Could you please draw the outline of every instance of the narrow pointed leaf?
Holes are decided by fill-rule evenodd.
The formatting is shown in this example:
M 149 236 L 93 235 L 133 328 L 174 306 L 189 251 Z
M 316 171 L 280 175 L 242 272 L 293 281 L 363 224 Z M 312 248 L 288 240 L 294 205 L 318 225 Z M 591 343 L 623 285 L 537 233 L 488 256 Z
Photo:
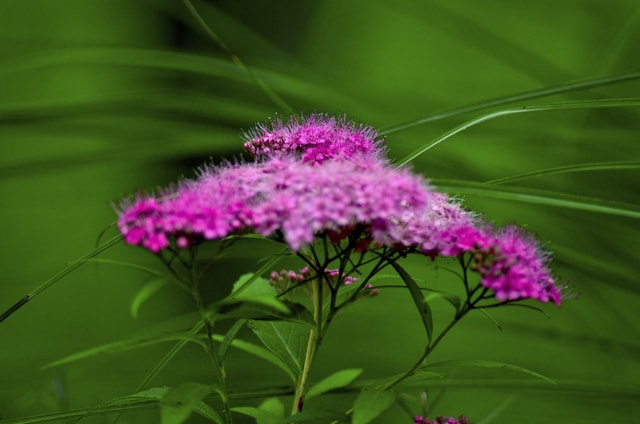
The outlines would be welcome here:
M 391 264 L 403 281 L 407 287 L 417 308 L 423 323 L 423 325 L 427 334 L 427 344 L 431 341 L 433 333 L 433 329 L 432 312 L 419 287 L 413 278 L 408 274 L 406 270 L 399 265 L 395 260 Z
M 115 353 L 138 348 L 165 342 L 176 341 L 182 341 L 193 342 L 204 347 L 205 344 L 203 339 L 191 333 L 172 333 L 170 334 L 165 334 L 133 339 L 129 339 L 103 345 L 70 355 L 59 360 L 50 363 L 43 366 L 43 369 L 49 368 L 77 361 L 83 359 L 102 354 L 111 353 Z
M 492 369 L 506 369 L 526 374 L 545 381 L 551 384 L 556 384 L 556 382 L 546 376 L 522 367 L 510 364 L 499 362 L 483 360 L 452 360 L 450 361 L 444 361 L 432 363 L 421 368 L 425 370 L 436 369 L 453 369 L 461 367 L 472 367 Z
M 141 288 L 136 295 L 133 300 L 131 304 L 130 311 L 133 318 L 137 318 L 139 310 L 142 304 L 154 294 L 160 290 L 160 289 L 168 284 L 167 280 L 163 278 L 158 278 L 150 281 Z
M 395 399 L 394 395 L 387 391 L 382 391 L 366 388 L 361 391 L 354 404 L 353 409 L 353 419 L 352 424 L 366 424 L 371 422 L 394 403 Z
M 363 369 L 345 369 L 336 372 L 310 387 L 305 398 L 309 399 L 329 391 L 347 386 L 351 383 L 362 373 Z

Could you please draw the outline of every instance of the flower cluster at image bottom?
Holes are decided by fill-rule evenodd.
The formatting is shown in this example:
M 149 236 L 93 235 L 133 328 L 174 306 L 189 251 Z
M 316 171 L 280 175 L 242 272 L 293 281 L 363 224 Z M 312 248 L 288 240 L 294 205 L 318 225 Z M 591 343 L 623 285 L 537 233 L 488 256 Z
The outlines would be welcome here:
M 287 124 L 277 119 L 269 125 L 259 125 L 246 133 L 245 149 L 254 157 L 253 161 L 203 168 L 196 179 L 184 181 L 156 195 L 140 195 L 121 204 L 118 225 L 126 242 L 159 253 L 166 249 L 184 249 L 202 241 L 220 239 L 235 234 L 253 233 L 281 240 L 293 251 L 300 251 L 319 237 L 324 237 L 337 244 L 347 239 L 355 242 L 355 249 L 361 252 L 383 248 L 406 252 L 418 252 L 431 258 L 470 255 L 470 269 L 479 274 L 481 284 L 500 301 L 531 299 L 560 304 L 561 292 L 548 267 L 549 258 L 535 239 L 517 227 L 495 228 L 476 215 L 465 210 L 451 197 L 434 189 L 423 177 L 406 168 L 399 168 L 388 161 L 382 142 L 373 128 L 320 114 L 303 118 L 292 118 Z

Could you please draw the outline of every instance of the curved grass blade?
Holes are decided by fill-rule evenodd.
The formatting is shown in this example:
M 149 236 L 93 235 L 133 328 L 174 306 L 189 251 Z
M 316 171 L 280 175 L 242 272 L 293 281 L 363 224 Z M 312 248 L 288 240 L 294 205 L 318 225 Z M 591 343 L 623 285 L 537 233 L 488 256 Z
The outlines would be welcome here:
M 42 368 L 45 369 L 66 364 L 94 356 L 107 353 L 115 353 L 166 342 L 178 340 L 182 341 L 193 342 L 200 345 L 205 348 L 207 346 L 204 339 L 188 332 L 189 333 L 173 333 L 140 338 L 123 340 L 103 345 L 70 355 L 66 357 L 43 366 Z
M 164 287 L 170 283 L 164 278 L 155 278 L 145 284 L 138 292 L 131 303 L 130 312 L 133 318 L 137 318 L 139 310 L 142 304 L 163 287 Z
M 114 237 L 92 251 L 88 254 L 74 262 L 58 273 L 48 279 L 35 289 L 26 295 L 1 315 L 0 316 L 0 323 L 18 310 L 34 297 L 55 283 L 81 266 L 89 260 L 111 247 L 122 240 L 122 236 L 119 235 Z
M 460 367 L 471 367 L 493 369 L 506 369 L 526 374 L 535 377 L 553 385 L 557 385 L 557 383 L 551 379 L 541 374 L 519 366 L 500 362 L 483 360 L 452 360 L 448 361 L 442 361 L 429 364 L 421 368 L 426 370 L 437 369 L 452 369 Z
M 411 128 L 431 122 L 448 118 L 467 114 L 522 101 L 531 100 L 565 93 L 589 90 L 594 88 L 612 85 L 635 80 L 640 79 L 640 72 L 632 72 L 613 76 L 570 82 L 545 88 L 522 92 L 514 95 L 500 97 L 447 110 L 440 112 L 421 118 L 394 125 L 380 131 L 380 135 L 385 135 Z
M 517 399 L 518 395 L 514 393 L 508 397 L 495 408 L 484 418 L 477 424 L 489 424 L 494 421 L 494 419 L 502 413 L 513 401 Z
M 625 107 L 635 107 L 640 106 L 640 98 L 631 98 L 627 99 L 606 99 L 566 102 L 562 102 L 544 105 L 536 105 L 500 110 L 483 115 L 470 120 L 456 127 L 437 138 L 430 143 L 418 149 L 401 160 L 400 165 L 404 165 L 446 140 L 480 123 L 504 116 L 522 113 L 557 110 L 568 110 Z
M 279 96 L 260 78 L 254 73 L 250 67 L 246 66 L 236 53 L 234 53 L 231 49 L 213 30 L 206 22 L 202 16 L 194 6 L 190 0 L 183 0 L 183 2 L 191 14 L 208 36 L 214 40 L 222 50 L 226 52 L 229 56 L 231 61 L 250 77 L 256 84 L 267 96 L 273 103 L 287 113 L 292 113 L 293 109 L 289 106 L 287 102 Z
M 563 166 L 545 169 L 491 180 L 485 182 L 485 184 L 490 184 L 495 185 L 510 182 L 534 178 L 550 175 L 577 172 L 600 171 L 606 171 L 629 170 L 640 169 L 640 162 L 636 161 L 625 161 L 621 162 L 607 162 L 580 164 Z
M 611 201 L 592 197 L 578 196 L 565 193 L 560 193 L 523 187 L 505 186 L 496 186 L 468 181 L 448 180 L 433 180 L 434 184 L 441 190 L 461 194 L 478 195 L 484 197 L 502 199 L 542 205 L 566 208 L 626 217 L 640 220 L 640 205 Z

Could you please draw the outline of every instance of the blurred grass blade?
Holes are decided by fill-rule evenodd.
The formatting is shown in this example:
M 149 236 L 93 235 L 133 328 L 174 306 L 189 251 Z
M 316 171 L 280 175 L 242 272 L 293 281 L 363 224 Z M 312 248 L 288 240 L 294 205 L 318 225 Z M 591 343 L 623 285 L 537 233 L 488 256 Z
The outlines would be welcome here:
M 551 379 L 541 374 L 519 366 L 500 362 L 483 360 L 450 360 L 448 361 L 442 361 L 429 364 L 421 368 L 426 370 L 437 369 L 455 369 L 461 367 L 470 367 L 492 369 L 506 369 L 529 375 L 545 381 L 556 386 L 557 383 Z
M 494 419 L 502 413 L 518 396 L 517 394 L 512 394 L 508 397 L 495 408 L 483 419 L 476 424 L 489 424 L 494 421 Z
M 589 90 L 594 88 L 606 86 L 640 79 L 640 72 L 633 72 L 623 74 L 600 78 L 577 81 L 535 90 L 527 91 L 510 96 L 500 97 L 440 112 L 418 119 L 399 124 L 394 125 L 380 131 L 380 135 L 385 135 L 411 128 L 431 122 L 474 112 L 477 112 L 495 107 L 504 106 L 513 103 L 556 95 L 565 93 Z
M 485 184 L 468 181 L 446 180 L 433 180 L 434 184 L 442 191 L 468 195 L 476 195 L 484 197 L 518 201 L 521 202 L 594 212 L 640 219 L 640 205 L 618 202 L 595 198 L 521 187 L 505 186 L 489 186 Z
M 636 161 L 624 161 L 622 162 L 607 162 L 580 164 L 563 166 L 545 169 L 516 175 L 486 181 L 485 184 L 501 184 L 516 181 L 540 177 L 548 175 L 577 172 L 600 171 L 608 171 L 629 170 L 640 169 L 640 162 Z
M 421 147 L 401 160 L 399 165 L 404 165 L 446 140 L 476 125 L 499 117 L 522 113 L 546 111 L 561 110 L 594 109 L 599 108 L 632 107 L 640 106 L 640 98 L 629 98 L 625 99 L 605 99 L 563 102 L 541 105 L 522 106 L 517 108 L 506 109 L 500 110 L 483 115 L 470 120 L 458 126 L 447 132 L 430 143 Z
M 206 22 L 202 16 L 194 6 L 190 0 L 183 0 L 183 2 L 193 17 L 204 30 L 206 34 L 214 40 L 222 50 L 226 52 L 229 56 L 231 61 L 250 77 L 256 84 L 267 96 L 273 103 L 287 113 L 292 113 L 293 109 L 279 96 L 260 78 L 256 75 L 250 67 L 246 66 L 237 54 L 233 52 L 229 46 L 220 38 Z
M 59 360 L 47 364 L 42 367 L 44 369 L 62 365 L 84 359 L 94 356 L 107 353 L 115 353 L 161 343 L 178 340 L 182 341 L 193 342 L 206 348 L 206 344 L 203 338 L 197 336 L 190 333 L 170 333 L 172 334 L 154 335 L 154 336 L 123 340 L 103 345 L 70 355 Z
M 119 235 L 114 237 L 95 249 L 85 256 L 72 263 L 67 267 L 44 282 L 31 292 L 17 302 L 0 316 L 0 323 L 18 310 L 31 299 L 55 283 L 81 266 L 89 260 L 111 247 L 120 241 L 123 238 Z

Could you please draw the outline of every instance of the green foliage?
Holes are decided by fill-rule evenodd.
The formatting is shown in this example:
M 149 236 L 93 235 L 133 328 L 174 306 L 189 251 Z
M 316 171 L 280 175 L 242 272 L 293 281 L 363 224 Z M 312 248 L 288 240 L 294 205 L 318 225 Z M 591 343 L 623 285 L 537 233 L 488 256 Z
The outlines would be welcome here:
M 198 383 L 186 383 L 174 388 L 169 389 L 160 402 L 160 412 L 162 424 L 180 424 L 186 421 L 193 411 L 197 410 L 202 413 L 213 422 L 223 424 L 222 418 L 212 409 L 201 401 L 205 396 L 213 391 L 213 387 Z
M 185 291 L 165 290 L 159 279 L 139 285 L 160 262 L 120 243 L 119 236 L 95 240 L 115 218 L 112 205 L 128 193 L 165 185 L 203 163 L 241 156 L 241 130 L 287 111 L 342 113 L 383 130 L 391 157 L 399 164 L 404 157 L 440 189 L 464 198 L 465 204 L 497 223 L 516 222 L 534 230 L 554 254 L 554 270 L 582 295 L 559 309 L 522 304 L 489 311 L 503 331 L 480 314 L 470 314 L 435 351 L 433 359 L 393 389 L 411 400 L 427 387 L 430 413 L 450 415 L 464 413 L 476 422 L 536 424 L 550 419 L 567 423 L 590 421 L 631 422 L 637 418 L 640 387 L 637 264 L 640 208 L 637 198 L 640 66 L 636 52 L 640 14 L 637 1 L 499 2 L 482 7 L 471 1 L 227 2 L 160 0 L 95 2 L 26 0 L 0 3 L 4 23 L 0 29 L 0 193 L 3 199 L 0 310 L 13 312 L 1 317 L 0 423 L 61 422 L 81 418 L 83 423 L 112 422 L 116 413 L 123 422 L 157 422 L 159 405 L 169 390 L 190 407 L 175 408 L 175 420 L 217 422 L 218 401 L 180 383 L 212 378 L 205 324 Z M 274 395 L 288 403 L 292 387 L 259 389 L 284 371 L 293 382 L 299 377 L 312 318 L 307 310 L 266 293 L 249 295 L 253 287 L 279 260 L 298 266 L 295 259 L 277 252 L 273 241 L 245 235 L 202 279 L 204 304 L 230 319 L 215 323 L 214 348 L 230 379 L 237 378 L 230 401 L 236 423 L 254 422 L 250 410 L 282 419 Z M 459 281 L 425 258 L 402 260 L 403 289 L 382 290 L 378 297 L 357 302 L 335 320 L 317 355 L 310 381 L 325 382 L 336 368 L 364 369 L 369 377 L 392 382 L 423 350 L 426 331 L 437 336 L 441 321 L 460 307 Z M 352 380 L 337 393 L 323 391 L 287 422 L 350 422 L 344 414 L 357 398 L 383 396 L 377 407 L 393 400 L 387 391 L 358 395 Z M 369 422 L 409 422 L 417 402 L 409 402 L 411 411 L 389 408 Z M 237 277 L 254 268 L 254 277 L 228 298 Z M 293 322 L 252 321 L 248 332 L 243 319 L 287 319 Z M 136 264 L 140 268 L 107 266 L 108 262 Z
M 332 390 L 344 387 L 350 384 L 362 373 L 363 369 L 344 369 L 336 372 L 328 376 L 319 382 L 310 387 L 306 396 L 307 400 L 311 398 L 322 394 Z
M 252 321 L 248 323 L 249 328 L 255 333 L 260 340 L 286 367 L 295 381 L 301 376 L 303 368 L 305 354 L 307 346 L 310 328 L 297 323 L 268 321 L 264 322 L 260 321 Z
M 383 412 L 392 405 L 395 399 L 392 393 L 369 388 L 365 388 L 360 393 L 356 399 L 353 408 L 353 424 L 366 424 L 371 422 Z

